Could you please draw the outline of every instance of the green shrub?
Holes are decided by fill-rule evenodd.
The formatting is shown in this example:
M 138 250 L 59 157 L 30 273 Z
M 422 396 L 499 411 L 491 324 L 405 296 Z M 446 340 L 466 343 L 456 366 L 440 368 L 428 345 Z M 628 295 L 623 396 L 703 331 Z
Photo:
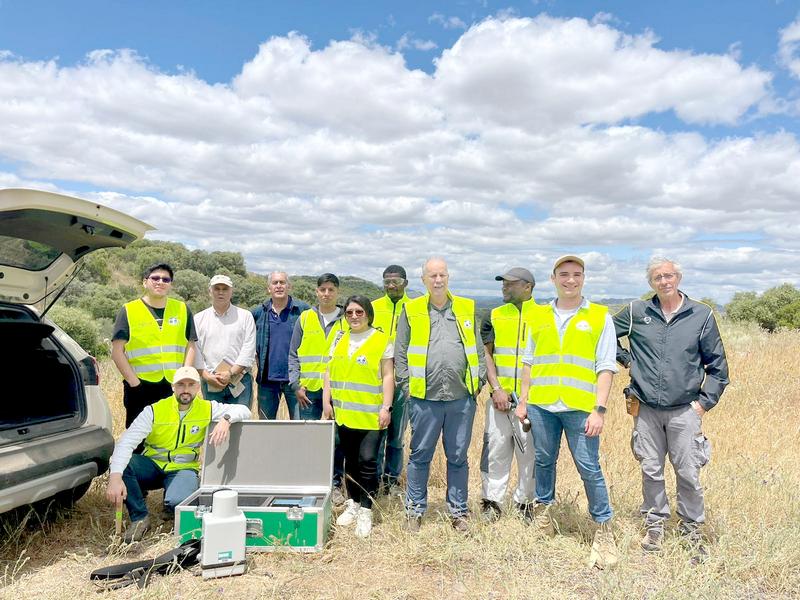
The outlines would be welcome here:
M 109 355 L 109 348 L 104 342 L 100 329 L 100 325 L 90 313 L 77 307 L 62 306 L 57 304 L 46 315 L 69 335 L 86 351 L 96 357 Z

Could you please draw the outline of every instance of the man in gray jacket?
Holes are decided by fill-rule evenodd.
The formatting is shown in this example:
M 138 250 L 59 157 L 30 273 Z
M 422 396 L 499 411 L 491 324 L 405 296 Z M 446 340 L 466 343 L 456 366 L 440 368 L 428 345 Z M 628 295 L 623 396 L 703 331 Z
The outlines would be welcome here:
M 631 447 L 641 465 L 643 481 L 643 502 L 640 510 L 644 516 L 646 532 L 640 544 L 645 551 L 659 551 L 662 545 L 665 520 L 671 516 L 664 481 L 665 458 L 668 454 L 676 475 L 677 487 L 677 511 L 680 521 L 679 530 L 697 551 L 693 560 L 701 560 L 707 554 L 701 542 L 700 526 L 705 522 L 703 491 L 699 481 L 699 473 L 710 457 L 710 444 L 702 431 L 702 417 L 716 405 L 729 381 L 726 355 L 711 307 L 691 299 L 678 289 L 683 274 L 678 263 L 661 257 L 651 259 L 647 268 L 647 279 L 655 294 L 651 299 L 634 301 L 614 315 L 617 338 L 628 336 L 630 352 L 619 346 L 618 361 L 631 371 L 630 412 L 635 415 Z

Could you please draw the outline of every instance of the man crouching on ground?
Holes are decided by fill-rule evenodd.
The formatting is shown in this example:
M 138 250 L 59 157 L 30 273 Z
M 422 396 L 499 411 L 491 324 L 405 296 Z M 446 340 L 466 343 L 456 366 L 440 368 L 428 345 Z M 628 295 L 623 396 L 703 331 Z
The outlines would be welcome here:
M 200 387 L 200 376 L 194 367 L 182 367 L 176 371 L 173 382 L 174 395 L 144 408 L 118 441 L 110 462 L 110 473 L 106 496 L 112 504 L 124 499 L 131 523 L 124 537 L 126 543 L 140 540 L 151 525 L 143 491 L 164 488 L 164 513 L 172 516 L 177 505 L 198 489 L 199 450 L 203 443 L 206 431 L 212 420 L 217 422 L 210 435 L 210 442 L 216 447 L 228 440 L 230 424 L 251 418 L 250 410 L 245 406 L 219 403 L 197 397 Z M 144 440 L 143 454 L 133 454 L 133 450 Z

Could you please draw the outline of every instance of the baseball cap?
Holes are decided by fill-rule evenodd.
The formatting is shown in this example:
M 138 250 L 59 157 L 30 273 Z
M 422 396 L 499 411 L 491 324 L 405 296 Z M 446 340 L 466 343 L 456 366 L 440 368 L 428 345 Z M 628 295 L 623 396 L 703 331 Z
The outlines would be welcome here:
M 225 285 L 232 288 L 233 287 L 232 280 L 227 275 L 223 275 L 217 274 L 212 277 L 209 283 L 209 288 L 213 287 L 214 285 L 221 284 Z
M 499 281 L 505 280 L 510 281 L 516 281 L 521 280 L 535 285 L 535 280 L 533 274 L 527 269 L 520 267 L 515 267 L 508 270 L 505 274 L 496 276 L 494 280 Z
M 556 259 L 554 263 L 553 269 L 554 273 L 558 267 L 562 264 L 566 262 L 574 262 L 578 264 L 585 269 L 585 265 L 583 259 L 577 256 L 573 255 L 564 255 Z
M 200 377 L 198 371 L 194 367 L 188 366 L 183 366 L 176 370 L 173 379 L 173 383 L 189 379 L 198 383 L 200 382 Z

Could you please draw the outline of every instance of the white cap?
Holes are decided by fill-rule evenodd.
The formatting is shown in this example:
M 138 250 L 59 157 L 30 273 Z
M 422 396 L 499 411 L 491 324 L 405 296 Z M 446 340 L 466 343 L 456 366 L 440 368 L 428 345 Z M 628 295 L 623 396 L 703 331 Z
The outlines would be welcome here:
M 186 380 L 191 380 L 200 383 L 200 377 L 198 371 L 194 367 L 188 366 L 183 366 L 176 370 L 173 379 L 173 383 Z
M 209 283 L 209 288 L 213 287 L 214 285 L 221 284 L 225 285 L 229 287 L 233 288 L 233 284 L 231 278 L 226 275 L 217 274 L 212 277 Z
M 553 269 L 554 273 L 560 265 L 566 262 L 573 262 L 578 264 L 585 269 L 584 261 L 580 257 L 573 255 L 564 255 L 557 258 L 554 264 Z

